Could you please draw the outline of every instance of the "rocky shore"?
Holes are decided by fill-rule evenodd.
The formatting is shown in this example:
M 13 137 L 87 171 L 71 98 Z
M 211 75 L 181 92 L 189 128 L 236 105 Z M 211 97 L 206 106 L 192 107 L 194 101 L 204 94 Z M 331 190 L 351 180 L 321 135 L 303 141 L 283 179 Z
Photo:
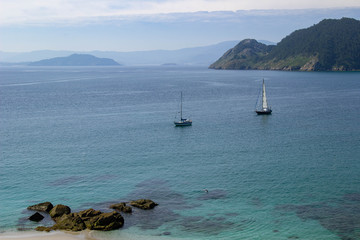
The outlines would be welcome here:
M 139 199 L 134 201 L 117 203 L 109 206 L 109 212 L 101 212 L 101 211 L 92 209 L 92 208 L 77 212 L 72 212 L 70 207 L 65 205 L 59 204 L 54 206 L 51 202 L 45 202 L 30 206 L 26 209 L 36 212 L 28 218 L 31 221 L 41 222 L 44 218 L 43 214 L 49 215 L 54 222 L 54 225 L 50 227 L 44 226 L 39 226 L 34 230 L 49 232 L 53 230 L 63 230 L 75 232 L 86 230 L 94 230 L 107 231 L 119 229 L 124 225 L 124 219 L 120 213 L 132 214 L 132 206 L 144 210 L 149 210 L 154 208 L 158 204 L 149 199 Z M 130 207 L 126 204 L 132 205 Z M 113 211 L 110 212 L 111 208 Z

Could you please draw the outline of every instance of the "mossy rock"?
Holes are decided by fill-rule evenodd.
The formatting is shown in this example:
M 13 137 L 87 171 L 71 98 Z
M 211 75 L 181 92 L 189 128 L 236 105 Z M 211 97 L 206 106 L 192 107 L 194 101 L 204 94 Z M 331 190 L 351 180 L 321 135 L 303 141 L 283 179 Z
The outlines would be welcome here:
M 51 209 L 50 213 L 49 213 L 52 218 L 56 220 L 56 218 L 58 218 L 65 214 L 70 214 L 71 212 L 71 211 L 70 207 L 60 204 L 56 205 L 55 207 Z
M 44 202 L 42 203 L 41 203 L 27 207 L 28 210 L 38 211 L 45 212 L 51 212 L 49 211 L 53 208 L 53 204 L 50 202 Z
M 154 208 L 154 207 L 158 205 L 158 204 L 149 199 L 137 199 L 139 200 L 131 201 L 130 200 L 130 205 L 131 205 L 138 208 L 145 210 L 149 210 Z

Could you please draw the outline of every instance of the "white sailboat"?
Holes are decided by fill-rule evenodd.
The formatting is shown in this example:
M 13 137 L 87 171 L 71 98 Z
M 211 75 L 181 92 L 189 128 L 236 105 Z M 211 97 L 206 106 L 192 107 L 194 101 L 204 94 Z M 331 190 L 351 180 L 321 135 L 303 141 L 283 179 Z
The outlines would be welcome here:
M 182 113 L 182 91 L 181 93 L 181 100 L 180 115 L 180 120 L 176 121 L 174 121 L 175 126 L 191 126 L 192 124 L 192 120 L 190 119 L 183 118 Z
M 268 105 L 266 96 L 266 92 L 264 80 L 263 78 L 262 89 L 262 100 L 260 105 L 261 107 L 260 109 L 256 109 L 255 112 L 259 115 L 268 115 L 272 113 L 271 107 L 269 106 Z

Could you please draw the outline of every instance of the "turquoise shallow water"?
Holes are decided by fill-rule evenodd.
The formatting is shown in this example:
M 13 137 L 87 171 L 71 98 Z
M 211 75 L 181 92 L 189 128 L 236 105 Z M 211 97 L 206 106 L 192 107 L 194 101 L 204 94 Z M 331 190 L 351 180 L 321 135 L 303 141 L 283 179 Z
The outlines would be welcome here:
M 69 205 L 75 211 L 91 207 L 106 211 L 110 203 L 138 198 L 150 198 L 160 204 L 150 212 L 137 211 L 132 215 L 125 215 L 125 225 L 122 230 L 95 234 L 104 239 L 118 239 L 123 236 L 152 237 L 156 238 L 221 239 L 360 239 L 360 128 L 358 107 L 360 103 L 360 73 L 311 73 L 264 71 L 217 71 L 196 67 L 158 67 L 52 68 L 9 67 L 0 69 L 0 184 L 0 232 L 32 229 L 38 225 L 25 220 L 30 214 L 25 208 L 35 203 L 47 201 Z M 272 116 L 256 116 L 254 109 L 263 77 L 267 85 L 269 102 L 273 109 Z M 180 91 L 184 92 L 184 115 L 193 119 L 193 126 L 184 128 L 173 127 L 173 120 L 179 108 Z

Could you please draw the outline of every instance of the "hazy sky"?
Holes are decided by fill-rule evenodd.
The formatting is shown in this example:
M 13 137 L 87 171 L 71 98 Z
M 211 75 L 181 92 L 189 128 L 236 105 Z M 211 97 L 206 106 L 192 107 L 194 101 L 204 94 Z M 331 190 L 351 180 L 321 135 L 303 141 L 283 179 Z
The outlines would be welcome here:
M 352 17 L 360 20 L 360 0 L 305 0 L 299 1 L 283 0 L 119 0 L 0 0 L 0 51 L 28 51 L 45 49 L 52 50 L 75 50 L 82 51 L 97 50 L 124 51 L 162 49 L 178 49 L 186 47 L 203 46 L 229 40 L 241 40 L 245 38 L 252 38 L 277 42 L 296 29 L 310 26 L 325 18 L 331 18 Z

